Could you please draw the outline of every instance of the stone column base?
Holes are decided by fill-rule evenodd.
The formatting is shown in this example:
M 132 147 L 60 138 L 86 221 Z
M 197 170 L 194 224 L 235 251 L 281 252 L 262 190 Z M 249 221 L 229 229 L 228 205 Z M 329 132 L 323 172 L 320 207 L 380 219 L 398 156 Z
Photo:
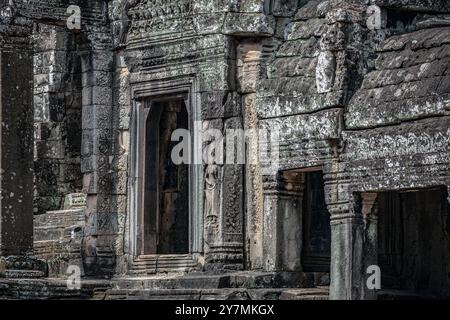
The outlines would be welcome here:
M 10 256 L 6 257 L 0 257 L 0 277 L 5 278 L 35 278 L 46 277 L 48 273 L 48 270 L 46 261 L 38 259 L 34 257 L 30 256 Z
M 205 258 L 205 270 L 243 270 L 243 250 L 241 244 L 233 245 L 226 244 L 228 245 L 219 245 L 210 247 L 210 251 L 206 253 Z

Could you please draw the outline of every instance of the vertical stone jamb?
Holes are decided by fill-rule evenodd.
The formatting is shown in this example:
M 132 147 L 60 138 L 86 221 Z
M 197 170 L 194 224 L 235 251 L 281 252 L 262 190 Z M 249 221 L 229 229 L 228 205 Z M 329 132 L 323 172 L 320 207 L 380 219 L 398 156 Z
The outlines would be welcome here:
M 87 194 L 86 224 L 83 251 L 86 274 L 103 274 L 110 275 L 114 270 L 116 262 L 116 247 L 118 223 L 118 213 L 111 209 L 115 204 L 117 194 L 124 194 L 126 190 L 126 183 L 116 183 L 119 173 L 113 170 L 115 132 L 112 131 L 112 108 L 113 68 L 114 56 L 112 48 L 112 39 L 109 26 L 90 26 L 85 32 L 86 40 L 81 52 L 82 62 L 83 110 L 82 133 L 82 156 L 81 163 L 83 175 L 83 192 Z
M 366 287 L 366 271 L 369 266 L 377 264 L 377 193 L 350 194 L 348 179 L 344 163 L 336 163 L 326 166 L 326 179 L 325 192 L 327 205 L 331 215 L 331 267 L 330 300 L 374 299 L 374 292 L 369 292 Z
M 339 159 L 340 150 L 336 150 L 336 157 L 331 163 L 324 165 L 325 181 L 325 195 L 328 208 L 331 215 L 331 248 L 330 299 L 340 299 L 347 300 L 356 299 L 361 296 L 362 268 L 363 270 L 362 260 L 365 238 L 365 225 L 361 212 L 355 208 L 355 196 L 349 190 L 349 178 L 345 163 Z M 316 86 L 319 93 L 326 95 L 329 106 L 344 107 L 358 83 L 348 79 L 358 79 L 365 69 L 364 64 L 357 39 L 363 36 L 366 29 L 360 27 L 364 22 L 366 5 L 350 4 L 343 0 L 341 4 L 335 2 L 332 9 L 326 15 L 326 26 L 320 40 L 320 51 L 316 73 Z
M 256 108 L 256 97 L 257 83 L 259 79 L 262 48 L 261 42 L 249 40 L 241 42 L 238 47 L 237 65 L 238 69 L 238 79 L 239 89 L 242 95 L 244 129 L 247 133 L 246 176 L 246 206 L 247 212 L 246 235 L 246 264 L 248 269 L 263 269 L 263 214 L 264 208 L 262 174 L 260 156 L 258 126 L 258 120 Z
M 331 248 L 330 285 L 330 299 L 335 300 L 352 300 L 352 293 L 354 259 L 358 259 L 362 253 L 364 224 L 361 216 L 355 215 L 351 202 L 353 200 L 348 189 L 348 178 L 345 163 L 336 162 L 324 166 L 325 193 L 325 197 L 328 209 L 330 213 L 331 227 Z
M 9 26 L 1 26 L 8 31 L 0 33 L 2 44 L 0 51 L 0 71 L 1 141 L 1 191 L 0 254 L 5 255 L 31 254 L 33 249 L 33 206 L 32 202 L 33 192 L 33 108 L 32 103 L 33 85 L 32 71 L 33 59 L 27 31 L 31 31 L 25 26 Z M 21 37 L 13 37 L 13 32 L 20 33 Z
M 367 277 L 367 267 L 374 265 L 378 265 L 378 201 L 377 203 L 378 193 L 361 193 L 362 205 L 362 215 L 364 220 L 365 230 L 365 234 L 362 260 L 362 275 L 365 275 L 361 281 L 361 299 L 365 300 L 369 299 L 376 300 L 376 294 L 375 290 L 369 290 L 366 285 Z
M 114 182 L 120 187 L 116 189 L 116 194 L 112 195 L 111 204 L 111 212 L 117 213 L 117 236 L 115 242 L 115 254 L 117 259 L 116 268 L 116 274 L 123 274 L 127 271 L 126 268 L 127 264 L 125 252 L 129 252 L 129 243 L 125 239 L 125 222 L 127 213 L 128 195 L 127 195 L 130 142 L 130 123 L 131 103 L 129 79 L 130 73 L 124 57 L 124 50 L 126 46 L 126 36 L 128 28 L 128 22 L 127 11 L 129 4 L 127 0 L 115 0 L 108 6 L 111 23 L 114 55 L 113 70 L 112 123 L 112 130 L 113 148 L 112 153 L 114 156 L 111 169 L 115 172 Z
M 14 17 L 13 8 L 6 5 L 0 9 L 0 118 L 1 122 L 0 129 L 0 185 L 1 189 L 0 210 L 0 276 L 13 277 L 38 277 L 46 275 L 46 263 L 33 258 L 33 113 L 33 56 L 29 36 L 31 32 L 31 24 L 28 20 Z
M 264 269 L 267 271 L 284 271 L 297 272 L 302 271 L 301 257 L 302 247 L 302 209 L 304 186 L 304 174 L 299 172 L 286 172 L 280 173 L 277 179 L 265 184 L 265 190 L 264 213 L 266 216 L 264 220 L 263 254 L 264 262 Z

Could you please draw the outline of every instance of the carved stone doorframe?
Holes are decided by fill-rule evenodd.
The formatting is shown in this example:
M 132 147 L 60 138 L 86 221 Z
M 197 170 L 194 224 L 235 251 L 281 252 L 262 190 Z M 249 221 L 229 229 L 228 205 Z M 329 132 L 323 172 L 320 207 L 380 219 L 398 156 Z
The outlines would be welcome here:
M 149 102 L 170 99 L 183 99 L 189 116 L 189 131 L 191 135 L 191 146 L 195 146 L 198 138 L 194 133 L 197 125 L 201 119 L 201 110 L 196 93 L 196 80 L 191 77 L 153 81 L 131 84 L 132 102 L 129 164 L 129 180 L 128 184 L 129 192 L 128 208 L 129 218 L 127 235 L 129 243 L 128 253 L 134 260 L 142 255 L 140 244 L 142 237 L 142 217 L 144 160 L 143 162 L 145 146 L 142 142 L 144 133 L 146 108 Z M 203 187 L 202 183 L 203 171 L 202 164 L 190 164 L 189 173 L 189 255 L 195 261 L 198 255 L 203 252 Z M 195 156 L 193 151 L 190 156 Z

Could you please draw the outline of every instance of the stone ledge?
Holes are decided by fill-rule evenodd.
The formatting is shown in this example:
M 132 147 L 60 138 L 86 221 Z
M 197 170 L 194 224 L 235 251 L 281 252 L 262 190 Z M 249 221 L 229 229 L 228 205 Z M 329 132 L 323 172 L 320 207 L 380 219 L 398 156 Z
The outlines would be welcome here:
M 10 256 L 6 257 L 0 257 L 0 278 L 4 277 L 9 278 L 37 278 L 44 277 L 48 274 L 47 263 L 43 260 L 41 260 L 34 257 L 26 256 Z

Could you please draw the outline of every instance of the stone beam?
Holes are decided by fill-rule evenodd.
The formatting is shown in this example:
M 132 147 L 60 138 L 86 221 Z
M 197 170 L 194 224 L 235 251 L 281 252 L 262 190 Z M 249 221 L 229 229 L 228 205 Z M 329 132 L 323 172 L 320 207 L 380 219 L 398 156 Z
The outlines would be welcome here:
M 446 13 L 450 12 L 450 2 L 447 0 L 374 0 L 373 2 L 378 5 L 381 6 L 400 9 L 405 9 L 410 10 L 432 12 L 437 12 Z

